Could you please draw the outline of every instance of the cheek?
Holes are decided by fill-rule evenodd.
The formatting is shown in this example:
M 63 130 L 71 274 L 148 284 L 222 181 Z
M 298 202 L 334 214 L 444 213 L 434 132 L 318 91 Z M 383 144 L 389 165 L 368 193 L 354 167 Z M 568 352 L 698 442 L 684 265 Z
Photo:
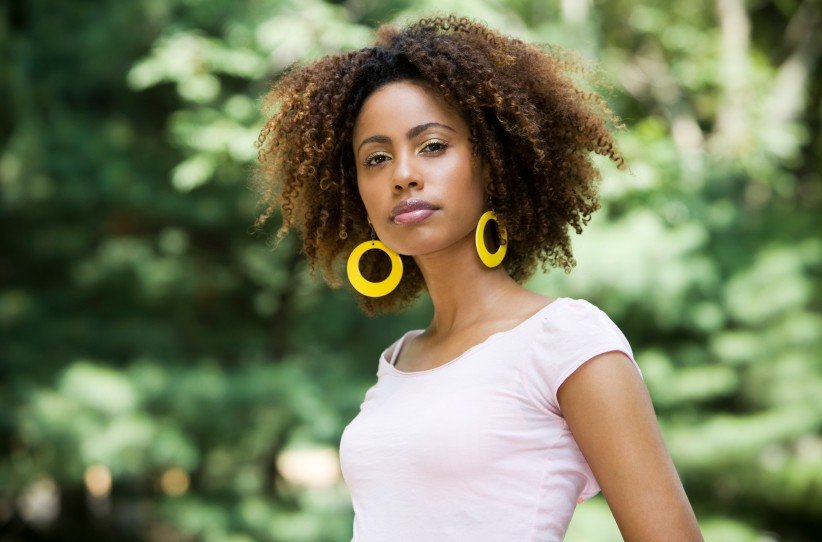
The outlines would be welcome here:
M 370 187 L 368 182 L 360 182 L 358 179 L 357 186 L 359 196 L 369 214 L 373 215 L 378 212 L 376 208 L 378 201 L 377 195 L 372 187 Z M 372 222 L 375 219 L 372 217 Z
M 481 207 L 487 199 L 483 183 L 481 170 L 476 166 L 468 155 L 459 158 L 452 171 L 453 180 L 459 179 L 459 183 L 453 183 L 452 186 L 460 192 L 466 203 Z
M 357 180 L 356 183 L 358 192 L 361 198 L 364 202 L 369 195 L 367 183 L 363 182 L 360 177 L 358 172 Z

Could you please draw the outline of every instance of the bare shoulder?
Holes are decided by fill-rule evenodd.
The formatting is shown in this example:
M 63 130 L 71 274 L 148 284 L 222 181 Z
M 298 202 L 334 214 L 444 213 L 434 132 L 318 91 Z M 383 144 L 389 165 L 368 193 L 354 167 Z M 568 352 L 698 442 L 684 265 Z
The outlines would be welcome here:
M 562 383 L 557 393 L 560 408 L 578 445 L 596 478 L 625 540 L 636 541 L 699 541 L 703 540 L 693 511 L 663 439 L 651 399 L 644 382 L 630 359 L 623 352 L 611 351 L 594 357 L 584 363 Z

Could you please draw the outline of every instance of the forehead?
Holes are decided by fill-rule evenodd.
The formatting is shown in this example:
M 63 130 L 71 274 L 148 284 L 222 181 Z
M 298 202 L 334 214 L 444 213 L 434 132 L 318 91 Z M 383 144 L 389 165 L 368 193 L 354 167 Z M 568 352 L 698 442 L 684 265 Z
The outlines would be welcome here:
M 404 132 L 409 128 L 425 122 L 440 122 L 451 126 L 459 131 L 466 126 L 461 118 L 447 102 L 433 90 L 417 82 L 405 81 L 397 81 L 382 86 L 372 93 L 365 101 L 357 117 L 354 127 L 354 141 L 378 133 L 384 134 Z

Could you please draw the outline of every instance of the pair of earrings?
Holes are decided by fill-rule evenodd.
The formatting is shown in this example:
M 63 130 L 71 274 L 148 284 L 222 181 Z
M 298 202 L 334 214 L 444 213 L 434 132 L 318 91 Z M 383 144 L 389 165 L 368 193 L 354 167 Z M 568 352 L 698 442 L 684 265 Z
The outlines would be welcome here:
M 400 256 L 375 238 L 375 233 L 372 225 L 371 239 L 358 245 L 350 254 L 347 263 L 347 274 L 350 282 L 356 291 L 368 297 L 381 297 L 387 295 L 399 285 L 403 272 L 403 265 Z M 498 223 L 495 211 L 489 210 L 482 214 L 477 225 L 475 235 L 475 243 L 478 254 L 483 264 L 490 268 L 498 266 L 503 260 L 507 251 L 507 233 L 503 227 L 498 230 L 501 240 L 499 248 L 492 254 L 485 243 L 485 230 L 491 220 Z M 372 249 L 381 250 L 387 254 L 391 261 L 391 270 L 388 276 L 380 282 L 373 282 L 366 279 L 362 276 L 359 267 L 360 260 L 367 251 Z

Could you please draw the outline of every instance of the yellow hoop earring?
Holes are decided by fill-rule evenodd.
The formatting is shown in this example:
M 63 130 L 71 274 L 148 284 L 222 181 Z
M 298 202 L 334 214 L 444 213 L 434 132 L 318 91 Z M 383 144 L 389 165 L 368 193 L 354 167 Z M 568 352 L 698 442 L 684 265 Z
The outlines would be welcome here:
M 478 254 L 483 263 L 490 268 L 498 266 L 503 260 L 507 251 L 507 234 L 504 228 L 499 228 L 499 232 L 501 240 L 500 245 L 496 252 L 491 253 L 486 246 L 484 240 L 485 229 L 489 221 L 492 220 L 498 223 L 495 212 L 488 210 L 481 216 L 476 229 L 475 242 Z
M 350 253 L 347 263 L 347 274 L 350 282 L 356 291 L 368 297 L 380 297 L 386 295 L 395 289 L 402 279 L 403 267 L 402 261 L 398 254 L 387 247 L 381 241 L 372 239 L 360 244 Z M 363 277 L 359 269 L 359 262 L 364 253 L 373 249 L 383 250 L 389 257 L 392 264 L 391 272 L 385 279 L 379 282 L 372 282 Z

